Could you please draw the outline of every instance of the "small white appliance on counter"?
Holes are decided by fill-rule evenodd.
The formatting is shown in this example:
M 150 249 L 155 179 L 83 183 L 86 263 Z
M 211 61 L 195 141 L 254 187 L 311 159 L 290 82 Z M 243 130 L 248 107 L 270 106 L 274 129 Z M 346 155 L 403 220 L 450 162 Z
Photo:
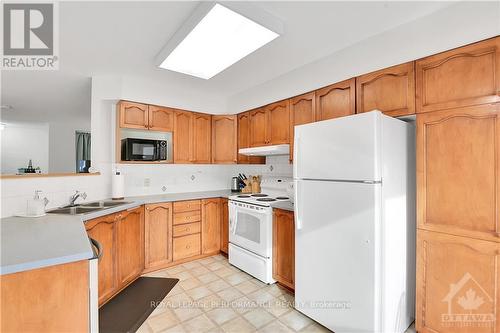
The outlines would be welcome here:
M 375 111 L 295 127 L 294 164 L 295 214 L 295 300 L 297 310 L 337 333 L 348 332 L 404 332 L 414 320 L 415 277 L 415 131 L 413 125 Z
M 278 202 L 289 201 L 289 197 L 286 194 L 286 187 L 292 178 L 284 178 L 270 177 L 262 179 L 261 184 L 262 193 L 250 194 L 242 194 L 234 195 L 229 197 L 229 263 L 237 267 L 264 282 L 269 284 L 276 282 L 272 277 L 272 204 Z

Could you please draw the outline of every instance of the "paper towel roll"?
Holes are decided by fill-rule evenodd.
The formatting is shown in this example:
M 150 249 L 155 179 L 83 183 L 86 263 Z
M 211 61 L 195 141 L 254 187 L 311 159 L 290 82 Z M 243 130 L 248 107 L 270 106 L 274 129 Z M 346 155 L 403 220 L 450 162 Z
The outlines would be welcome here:
M 118 171 L 116 171 L 112 176 L 112 198 L 113 200 L 117 200 L 124 199 L 124 178 L 122 174 Z

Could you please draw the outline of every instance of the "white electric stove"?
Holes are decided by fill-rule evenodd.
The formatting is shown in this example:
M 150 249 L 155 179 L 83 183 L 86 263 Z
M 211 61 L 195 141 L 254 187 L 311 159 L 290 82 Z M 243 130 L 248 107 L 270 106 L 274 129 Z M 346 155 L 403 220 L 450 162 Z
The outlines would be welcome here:
M 261 180 L 261 187 L 262 193 L 250 194 L 236 194 L 229 197 L 229 262 L 233 265 L 252 275 L 262 281 L 269 284 L 275 282 L 272 277 L 272 204 L 279 201 L 289 201 L 290 199 L 287 195 L 287 188 L 291 179 L 287 178 L 268 177 Z

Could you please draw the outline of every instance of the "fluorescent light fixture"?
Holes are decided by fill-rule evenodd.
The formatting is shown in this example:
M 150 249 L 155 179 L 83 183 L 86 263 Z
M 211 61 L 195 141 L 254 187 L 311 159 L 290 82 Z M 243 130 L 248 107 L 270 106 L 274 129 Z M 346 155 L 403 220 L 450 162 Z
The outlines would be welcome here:
M 205 79 L 209 79 L 279 36 L 279 34 L 250 19 L 219 4 L 215 4 L 184 38 L 172 49 L 167 46 L 167 51 L 172 50 L 162 61 L 159 67 Z

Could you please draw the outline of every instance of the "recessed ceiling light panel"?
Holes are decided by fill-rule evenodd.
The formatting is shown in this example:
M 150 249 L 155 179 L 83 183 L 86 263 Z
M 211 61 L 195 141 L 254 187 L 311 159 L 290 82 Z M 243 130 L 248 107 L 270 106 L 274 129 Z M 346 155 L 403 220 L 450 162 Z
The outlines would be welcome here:
M 159 67 L 205 79 L 209 79 L 259 48 L 265 45 L 279 36 L 279 34 L 246 17 L 231 10 L 219 4 L 215 4 L 210 10 L 176 47 L 164 58 Z

